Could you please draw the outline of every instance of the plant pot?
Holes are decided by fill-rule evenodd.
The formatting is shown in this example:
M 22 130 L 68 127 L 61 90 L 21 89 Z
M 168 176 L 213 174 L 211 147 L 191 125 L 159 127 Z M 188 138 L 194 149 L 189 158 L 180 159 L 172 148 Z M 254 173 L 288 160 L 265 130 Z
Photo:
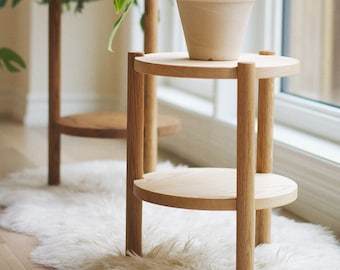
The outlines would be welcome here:
M 249 20 L 252 8 L 255 0 L 177 0 L 178 7 L 183 29 L 190 59 L 199 60 L 236 60 L 239 56 Z

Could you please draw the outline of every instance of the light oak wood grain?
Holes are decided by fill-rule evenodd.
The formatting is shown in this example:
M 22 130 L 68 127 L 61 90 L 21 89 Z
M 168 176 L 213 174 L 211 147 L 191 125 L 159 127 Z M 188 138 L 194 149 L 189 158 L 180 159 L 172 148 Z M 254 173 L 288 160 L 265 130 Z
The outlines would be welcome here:
M 144 171 L 149 172 L 155 170 L 157 162 L 157 156 L 158 151 L 157 142 L 157 117 L 158 113 L 157 90 L 157 80 L 156 76 L 151 75 L 147 75 L 144 79 L 144 89 L 145 93 L 144 102 L 144 110 L 145 124 L 146 126 L 144 134 Z M 144 49 L 145 53 L 150 53 L 157 52 L 158 26 L 158 0 L 145 0 L 144 27 L 145 38 L 144 39 Z
M 169 171 L 144 174 L 143 179 L 134 181 L 134 192 L 137 197 L 143 200 L 150 202 L 167 206 L 182 208 L 206 210 L 236 210 L 236 169 L 212 168 L 188 168 Z M 264 209 L 270 207 L 278 207 L 294 201 L 297 195 L 297 186 L 294 182 L 287 178 L 276 174 L 256 174 L 255 179 L 255 209 Z
M 127 186 L 130 194 L 132 187 L 135 197 L 127 196 L 128 204 L 141 204 L 137 200 L 141 200 L 172 207 L 205 210 L 237 210 L 236 243 L 236 270 L 254 270 L 254 252 L 255 244 L 270 242 L 270 220 L 271 208 L 282 206 L 293 202 L 297 197 L 297 186 L 293 180 L 271 173 L 272 169 L 273 88 L 274 78 L 296 74 L 299 70 L 299 60 L 287 57 L 275 56 L 270 52 L 263 51 L 258 54 L 242 54 L 237 61 L 206 61 L 190 60 L 186 53 L 154 53 L 136 57 L 134 64 L 129 61 L 129 75 L 132 68 L 135 72 L 131 78 L 136 78 L 128 89 L 129 95 L 136 96 L 143 92 L 143 88 L 140 84 L 138 74 L 145 76 L 154 75 L 197 78 L 237 79 L 237 164 L 236 169 L 209 168 L 191 168 L 166 172 L 143 173 L 142 169 L 143 157 L 143 151 L 148 151 L 141 146 L 142 137 L 134 135 L 138 132 L 142 133 L 148 124 L 139 112 L 143 105 L 136 100 L 129 102 L 128 107 L 131 112 L 131 127 L 128 131 L 128 137 L 134 138 L 131 142 L 131 149 L 140 148 L 141 153 L 131 159 L 128 158 L 128 174 L 140 175 L 140 178 L 127 178 Z M 141 206 L 135 209 L 127 208 L 127 222 L 136 225 L 132 228 L 138 231 L 135 239 L 129 239 L 129 247 L 138 254 L 142 253 L 141 234 L 142 225 L 140 217 L 142 210 Z M 257 143 L 259 148 L 255 150 L 255 85 L 258 78 L 259 84 L 259 114 L 258 125 L 259 131 Z M 258 222 L 254 223 L 256 210 L 260 210 L 257 214 Z M 255 240 L 255 225 L 258 236 Z M 131 236 L 132 227 L 128 228 Z
M 256 79 L 266 78 L 291 76 L 298 73 L 300 68 L 300 64 L 298 60 L 282 56 L 266 57 L 266 55 L 250 54 L 241 54 L 240 58 L 236 61 L 208 61 L 190 60 L 187 53 L 170 52 L 172 53 L 157 53 L 149 54 L 142 58 L 138 58 L 135 65 L 136 71 L 149 74 L 165 76 L 199 78 L 226 79 L 237 79 L 237 66 L 238 62 L 251 62 L 256 63 Z
M 144 141 L 144 77 L 143 75 L 134 71 L 134 61 L 135 57 L 143 53 L 129 53 L 128 62 L 128 120 L 127 153 L 127 163 L 126 192 L 126 251 L 132 251 L 142 256 L 141 236 L 142 216 L 142 201 L 133 195 L 133 188 L 134 180 L 143 177 L 144 167 L 143 159 Z
M 236 270 L 252 270 L 254 266 L 255 227 L 255 152 L 255 94 L 256 72 L 255 63 L 250 62 L 248 63 L 243 62 L 238 64 L 237 71 L 237 128 L 236 175 L 236 265 Z
M 71 115 L 62 117 L 57 121 L 61 132 L 68 135 L 84 137 L 105 138 L 126 138 L 127 130 L 127 116 L 125 112 L 95 112 L 93 113 L 88 113 Z M 160 115 L 155 119 L 157 120 L 156 127 L 157 136 L 166 136 L 175 134 L 179 131 L 180 125 L 179 119 L 168 115 Z
M 259 79 L 258 105 L 257 138 L 256 172 L 261 173 L 271 173 L 273 169 L 273 138 L 274 116 L 274 78 Z M 271 208 L 256 211 L 256 239 L 255 241 L 256 245 L 266 243 L 270 243 L 271 239 Z M 259 55 L 274 55 L 274 51 L 261 51 Z

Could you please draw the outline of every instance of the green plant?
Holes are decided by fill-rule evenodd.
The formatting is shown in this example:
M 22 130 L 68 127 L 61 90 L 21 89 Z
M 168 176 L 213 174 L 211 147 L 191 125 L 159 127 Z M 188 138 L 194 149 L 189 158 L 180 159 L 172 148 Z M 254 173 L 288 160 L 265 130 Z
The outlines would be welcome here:
M 136 0 L 112 0 L 113 2 L 113 6 L 116 13 L 116 14 L 120 14 L 119 18 L 117 19 L 109 36 L 108 49 L 108 50 L 112 51 L 112 43 L 115 36 L 121 24 L 126 16 L 133 5 L 138 6 L 138 1 Z M 70 10 L 70 5 L 72 2 L 76 3 L 75 12 L 80 12 L 83 10 L 85 2 L 90 2 L 99 1 L 97 0 L 62 0 L 63 4 L 66 6 L 67 10 Z M 50 0 L 38 0 L 39 3 L 44 4 L 48 4 Z M 143 16 L 141 18 L 141 25 L 142 27 L 142 22 Z M 15 1 L 19 1 L 21 0 L 17 0 Z
M 0 49 L 0 69 L 6 69 L 10 72 L 19 72 L 21 67 L 22 68 L 26 68 L 26 65 L 23 59 L 14 51 L 9 48 L 3 47 L 1 48 Z M 0 0 L 0 8 L 2 8 L 6 5 L 7 1 L 8 0 Z M 21 0 L 12 0 L 12 4 L 13 9 Z
M 126 16 L 133 5 L 138 6 L 138 1 L 136 0 L 113 0 L 113 6 L 116 13 L 116 14 L 120 14 L 119 18 L 117 19 L 109 36 L 108 49 L 108 50 L 112 51 L 112 43 L 115 36 L 121 24 Z M 84 7 L 84 3 L 97 1 L 99 0 L 62 0 L 63 4 L 65 4 L 68 10 L 70 10 L 70 5 L 73 1 L 74 2 L 76 3 L 75 12 L 80 12 L 82 11 Z M 39 2 L 43 4 L 47 4 L 51 0 L 40 0 Z M 142 22 L 143 16 L 141 18 L 141 25 L 142 27 Z M 17 0 L 15 1 L 19 1 L 21 0 Z
M 95 2 L 100 0 L 61 0 L 64 7 L 66 7 L 66 10 L 71 10 L 71 4 L 74 3 L 76 4 L 74 11 L 77 12 L 81 13 L 84 8 L 85 3 L 90 2 Z M 43 4 L 48 4 L 50 0 L 37 0 L 38 3 Z
M 21 67 L 22 68 L 25 69 L 26 67 L 25 61 L 14 51 L 9 48 L 3 47 L 1 48 L 0 49 L 0 69 L 6 69 L 10 72 L 19 72 Z
M 19 68 L 26 68 L 26 66 L 25 62 L 21 57 L 21 56 L 11 49 L 6 47 L 1 47 L 0 50 L 0 69 L 5 69 L 9 71 L 10 72 L 18 72 L 22 69 Z M 85 6 L 83 5 L 87 2 L 99 1 L 97 0 L 61 0 L 67 10 L 70 10 L 72 1 L 76 3 L 75 10 L 75 12 L 81 12 Z M 0 8 L 4 8 L 7 3 L 7 0 L 0 0 Z M 21 0 L 12 0 L 12 4 L 11 5 L 13 8 L 19 4 Z M 49 0 L 39 0 L 36 2 L 43 4 L 48 4 Z
M 6 5 L 7 1 L 8 0 L 0 0 L 0 8 L 4 7 Z M 13 0 L 12 3 L 12 7 L 14 7 L 22 0 Z
M 139 6 L 137 0 L 113 0 L 113 5 L 116 13 L 119 14 L 120 14 L 120 16 L 116 21 L 110 34 L 109 39 L 108 48 L 111 52 L 112 50 L 112 43 L 118 29 L 124 19 L 133 5 Z M 142 26 L 142 22 L 141 20 L 141 24 Z
M 117 19 L 109 36 L 108 50 L 112 51 L 112 43 L 115 36 L 121 24 L 126 16 L 133 5 L 138 6 L 137 0 L 113 0 L 113 4 L 116 14 L 120 14 L 119 18 Z M 17 66 L 22 68 L 26 68 L 24 60 L 14 51 L 9 48 L 0 48 L 0 69 L 6 69 L 11 72 L 17 72 L 21 70 Z M 76 3 L 75 12 L 81 13 L 84 8 L 84 4 L 88 2 L 94 2 L 100 0 L 61 0 L 67 11 L 71 9 L 71 3 Z M 3 8 L 6 4 L 8 0 L 0 0 L 0 8 Z M 43 4 L 48 4 L 50 0 L 37 0 L 38 3 Z M 14 7 L 22 0 L 12 0 L 12 7 Z M 141 17 L 141 25 L 143 28 L 143 14 Z

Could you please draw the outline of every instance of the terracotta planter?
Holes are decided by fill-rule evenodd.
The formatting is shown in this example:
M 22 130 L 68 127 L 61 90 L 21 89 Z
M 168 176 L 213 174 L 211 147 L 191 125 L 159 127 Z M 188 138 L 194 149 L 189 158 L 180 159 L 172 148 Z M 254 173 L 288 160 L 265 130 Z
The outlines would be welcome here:
M 254 2 L 254 0 L 177 0 L 178 7 L 189 55 L 191 59 L 202 60 L 234 60 L 239 57 L 246 30 Z

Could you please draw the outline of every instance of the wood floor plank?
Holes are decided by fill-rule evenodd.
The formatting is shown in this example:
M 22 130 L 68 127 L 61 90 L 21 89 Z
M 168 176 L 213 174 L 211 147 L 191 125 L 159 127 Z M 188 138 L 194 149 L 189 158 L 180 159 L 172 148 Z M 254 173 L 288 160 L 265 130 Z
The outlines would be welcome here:
M 0 149 L 0 177 L 4 176 L 12 172 L 20 171 L 21 170 L 25 168 L 30 168 L 34 167 L 34 165 L 26 156 L 22 154 L 14 148 L 9 146 L 10 147 L 5 147 Z
M 1 234 L 1 232 L 0 235 L 0 244 L 4 244 L 6 242 L 2 239 Z M 1 215 L 2 208 L 0 208 L 0 213 Z M 0 267 L 0 269 L 1 269 L 1 268 Z
M 3 243 L 1 244 L 0 245 L 0 269 L 17 270 L 26 270 L 26 269 L 22 264 L 16 257 L 8 247 L 7 244 Z
M 33 164 L 38 167 L 41 166 L 46 166 L 47 162 L 47 139 L 38 134 L 42 133 L 47 129 L 39 128 L 33 128 L 25 129 L 20 125 L 16 123 L 6 123 L 3 125 L 1 125 L 2 135 L 1 139 L 5 141 L 9 145 L 13 147 L 16 151 L 22 155 Z
M 0 236 L 5 242 L 7 246 L 11 251 L 16 258 L 20 261 L 24 268 L 22 269 L 33 270 L 44 270 L 49 269 L 42 266 L 33 263 L 30 258 L 30 253 L 33 249 L 38 244 L 38 240 L 33 237 L 22 234 L 9 231 L 1 229 L 0 232 Z

